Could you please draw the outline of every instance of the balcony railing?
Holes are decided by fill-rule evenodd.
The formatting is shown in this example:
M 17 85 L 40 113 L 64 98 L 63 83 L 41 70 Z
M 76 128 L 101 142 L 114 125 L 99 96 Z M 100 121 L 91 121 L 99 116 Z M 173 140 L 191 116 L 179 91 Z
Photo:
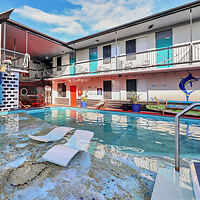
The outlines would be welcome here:
M 78 62 L 71 64 L 63 65 L 60 67 L 62 71 L 57 71 L 57 66 L 50 69 L 40 70 L 40 74 L 43 75 L 45 74 L 45 78 L 51 77 L 72 76 L 83 76 L 91 74 L 101 74 L 114 73 L 131 72 L 150 69 L 155 69 L 169 67 L 174 67 L 177 65 L 189 64 L 197 62 L 200 62 L 200 42 L 195 42 L 197 43 L 189 44 L 179 45 L 167 48 L 158 49 L 145 51 L 146 52 L 141 52 L 125 55 L 121 55 L 116 57 L 106 58 L 100 58 L 96 60 L 89 61 L 89 60 Z

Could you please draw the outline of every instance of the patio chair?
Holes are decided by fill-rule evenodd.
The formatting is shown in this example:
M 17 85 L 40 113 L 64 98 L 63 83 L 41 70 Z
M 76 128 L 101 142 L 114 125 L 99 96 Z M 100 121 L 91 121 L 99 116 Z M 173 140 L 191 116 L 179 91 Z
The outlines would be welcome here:
M 59 140 L 64 137 L 67 133 L 73 130 L 75 128 L 67 127 L 56 127 L 47 134 L 42 136 L 38 136 L 30 135 L 28 137 L 34 140 L 36 140 L 42 142 L 50 142 Z
M 31 105 L 25 104 L 27 105 L 23 104 L 20 100 L 19 103 L 21 109 L 24 108 L 26 109 L 31 107 Z
M 45 160 L 64 167 L 64 166 L 68 166 L 67 165 L 74 156 L 80 151 L 87 151 L 89 144 L 90 141 L 94 135 L 94 133 L 89 131 L 81 130 L 76 130 L 74 134 L 69 140 L 67 143 L 60 145 L 56 145 L 49 149 L 42 157 Z
M 105 100 L 100 100 L 99 103 L 95 104 L 94 107 L 98 109 L 105 107 Z

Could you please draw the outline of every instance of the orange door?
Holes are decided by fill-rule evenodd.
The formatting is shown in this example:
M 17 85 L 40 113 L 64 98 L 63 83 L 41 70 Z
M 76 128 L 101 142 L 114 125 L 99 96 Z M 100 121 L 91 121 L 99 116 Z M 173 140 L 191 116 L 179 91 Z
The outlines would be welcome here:
M 71 106 L 75 107 L 76 105 L 76 86 L 70 86 L 71 102 Z

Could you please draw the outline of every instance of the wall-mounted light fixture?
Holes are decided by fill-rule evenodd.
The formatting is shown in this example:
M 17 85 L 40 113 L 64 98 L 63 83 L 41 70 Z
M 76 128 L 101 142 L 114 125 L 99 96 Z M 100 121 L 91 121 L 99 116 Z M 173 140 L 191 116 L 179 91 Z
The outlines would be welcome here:
M 152 29 L 153 28 L 153 24 L 152 24 L 148 26 L 148 30 Z
M 64 54 L 64 51 L 59 51 L 60 54 Z
M 99 43 L 99 40 L 95 40 L 94 43 L 97 44 Z

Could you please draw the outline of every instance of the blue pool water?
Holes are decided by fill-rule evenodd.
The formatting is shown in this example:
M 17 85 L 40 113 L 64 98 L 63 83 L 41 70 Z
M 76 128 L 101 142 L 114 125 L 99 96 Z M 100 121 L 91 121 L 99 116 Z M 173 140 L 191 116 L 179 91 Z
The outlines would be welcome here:
M 127 153 L 131 153 L 139 155 L 156 156 L 161 156 L 174 157 L 174 118 L 170 117 L 146 115 L 130 113 L 123 113 L 106 111 L 92 110 L 87 109 L 65 108 L 61 107 L 59 108 L 55 108 L 32 111 L 29 112 L 30 115 L 34 116 L 54 125 L 75 127 L 77 129 L 84 129 L 94 131 L 94 140 L 103 144 L 114 146 L 121 151 L 125 151 Z M 181 119 L 180 131 L 181 151 L 181 156 L 185 158 L 192 158 L 199 159 L 200 147 L 199 143 L 200 135 L 200 121 L 193 119 Z

